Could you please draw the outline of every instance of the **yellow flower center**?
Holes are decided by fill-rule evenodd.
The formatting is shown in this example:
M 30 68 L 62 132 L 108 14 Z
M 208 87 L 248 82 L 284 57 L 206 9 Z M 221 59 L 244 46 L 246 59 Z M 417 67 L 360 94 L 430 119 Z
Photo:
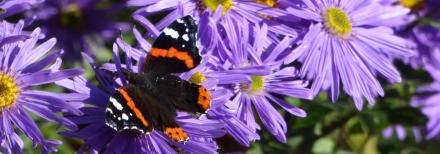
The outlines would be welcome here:
M 192 75 L 189 80 L 193 83 L 198 84 L 200 84 L 206 81 L 206 80 L 205 76 L 200 72 L 198 71 Z
M 401 2 L 399 3 L 405 7 L 409 8 L 413 10 L 416 10 L 422 7 L 425 1 L 423 0 L 402 0 L 398 1 Z
M 322 15 L 324 20 L 324 24 L 328 32 L 338 36 L 344 37 L 344 38 L 351 33 L 352 27 L 352 26 L 347 14 L 342 9 L 334 7 L 330 7 L 323 11 Z
M 20 91 L 16 84 L 15 83 L 14 79 L 10 77 L 6 74 L 0 72 L 0 110 L 6 109 L 7 108 L 15 104 L 17 98 L 20 92 Z
M 84 23 L 82 16 L 81 8 L 75 3 L 74 3 L 67 5 L 62 11 L 60 16 L 60 20 L 61 24 L 65 26 L 77 28 L 81 27 Z
M 251 76 L 252 83 L 251 84 L 249 87 L 249 90 L 253 92 L 261 91 L 263 89 L 264 85 L 264 80 L 265 82 L 264 76 Z
M 216 11 L 219 5 L 222 5 L 223 9 L 222 8 L 222 13 L 224 14 L 230 10 L 230 9 L 233 5 L 233 1 L 231 0 L 203 0 L 203 4 L 206 8 L 210 8 L 212 11 Z
M 277 4 L 276 0 L 255 0 L 256 3 L 268 6 L 272 8 L 278 7 Z M 258 13 L 258 15 L 267 20 L 271 20 L 273 17 L 269 15 L 265 15 L 260 13 Z
M 266 5 L 270 7 L 276 7 L 277 5 L 277 4 L 276 0 L 256 0 L 256 3 Z

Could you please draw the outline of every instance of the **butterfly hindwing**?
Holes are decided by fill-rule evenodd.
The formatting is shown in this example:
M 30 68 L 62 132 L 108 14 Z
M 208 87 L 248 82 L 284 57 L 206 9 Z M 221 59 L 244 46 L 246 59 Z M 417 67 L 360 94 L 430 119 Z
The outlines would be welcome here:
M 109 126 L 117 131 L 131 130 L 138 131 L 142 133 L 150 133 L 154 129 L 160 130 L 173 141 L 181 142 L 185 142 L 189 140 L 189 137 L 177 123 L 175 119 L 177 115 L 175 108 L 161 102 L 149 93 L 145 92 L 133 85 L 127 85 L 120 88 L 109 98 L 109 102 L 105 112 L 105 123 Z
M 149 53 L 142 67 L 142 72 L 149 72 L 151 71 L 157 74 L 161 74 L 180 73 L 188 71 L 196 66 L 200 64 L 201 58 L 199 51 L 196 45 L 197 26 L 191 16 L 186 16 L 176 20 L 163 30 L 159 37 L 155 40 Z
M 139 89 L 133 85 L 127 85 L 118 89 L 117 89 L 115 93 L 109 98 L 109 102 L 106 108 L 105 113 L 105 120 L 106 124 L 117 131 L 130 130 L 135 130 L 139 131 L 143 133 L 148 133 L 152 131 L 153 127 L 158 122 L 154 121 L 155 115 L 153 111 L 154 106 L 150 105 L 148 98 L 145 98 Z M 153 109 L 147 109 L 151 107 Z
M 157 77 L 156 82 L 156 88 L 159 94 L 159 97 L 172 105 L 177 109 L 182 111 L 201 114 L 206 113 L 209 109 L 211 105 L 211 95 L 209 91 L 205 88 L 203 86 L 192 83 L 173 75 L 162 75 Z
M 161 110 L 158 114 L 157 120 L 159 121 L 158 126 L 157 124 L 156 128 L 161 131 L 168 137 L 172 140 L 178 142 L 185 142 L 189 140 L 189 138 L 185 131 L 177 124 L 176 119 L 177 114 L 175 112 L 175 108 L 174 110 L 174 114 L 170 114 L 170 112 L 166 112 L 167 109 L 169 109 L 168 107 L 164 106 L 166 104 L 161 104 L 162 108 L 163 106 L 164 108 L 158 110 Z

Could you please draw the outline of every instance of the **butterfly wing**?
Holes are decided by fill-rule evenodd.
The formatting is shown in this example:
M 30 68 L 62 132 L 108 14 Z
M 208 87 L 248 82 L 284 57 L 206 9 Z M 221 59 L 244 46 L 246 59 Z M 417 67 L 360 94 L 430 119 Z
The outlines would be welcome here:
M 148 111 L 155 111 L 154 109 L 155 107 L 148 102 L 154 101 L 148 98 L 143 97 L 141 92 L 138 88 L 133 85 L 127 85 L 120 88 L 109 98 L 109 102 L 106 108 L 105 113 L 105 120 L 106 124 L 117 131 L 130 130 L 135 130 L 139 131 L 143 133 L 147 133 L 151 132 L 156 122 L 152 120 L 156 119 L 156 114 Z
M 199 51 L 196 45 L 196 41 L 197 27 L 194 21 L 191 16 L 186 16 L 176 20 L 163 30 L 159 37 L 155 40 L 149 53 L 142 67 L 142 72 L 154 72 L 157 74 L 161 74 L 180 73 L 188 71 L 193 68 L 200 64 L 201 58 Z
M 109 98 L 109 103 L 105 112 L 105 121 L 107 125 L 119 132 L 126 130 L 133 130 L 148 134 L 154 129 L 160 130 L 167 136 L 174 141 L 181 142 L 185 142 L 189 140 L 189 137 L 177 123 L 175 119 L 177 115 L 175 108 L 160 102 L 149 93 L 142 93 L 140 89 L 133 85 L 127 85 L 120 88 Z
M 192 83 L 173 75 L 162 75 L 157 77 L 156 82 L 157 85 L 155 87 L 157 88 L 158 96 L 165 101 L 172 105 L 179 110 L 187 112 L 196 113 L 202 114 L 207 112 L 211 105 L 211 95 L 209 91 L 205 88 L 203 86 Z
M 162 105 L 164 108 L 159 112 L 158 117 L 158 121 L 160 121 L 156 127 L 161 131 L 168 137 L 172 140 L 178 142 L 184 142 L 184 143 L 189 140 L 189 138 L 185 131 L 177 124 L 176 119 L 175 119 L 177 115 L 174 108 L 173 112 L 165 112 L 170 109 L 172 109 L 171 108 L 163 106 L 163 103 Z M 172 113 L 174 114 L 169 114 Z

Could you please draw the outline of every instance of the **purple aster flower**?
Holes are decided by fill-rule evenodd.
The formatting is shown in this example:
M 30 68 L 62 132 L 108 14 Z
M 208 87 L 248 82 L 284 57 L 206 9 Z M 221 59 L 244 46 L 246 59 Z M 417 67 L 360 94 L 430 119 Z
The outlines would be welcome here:
M 293 106 L 278 97 L 279 95 L 300 98 L 311 99 L 312 95 L 306 87 L 308 83 L 302 80 L 298 80 L 298 73 L 294 67 L 285 67 L 280 69 L 280 66 L 284 59 L 285 53 L 289 51 L 293 39 L 289 37 L 285 37 L 281 42 L 270 44 L 264 42 L 271 42 L 268 37 L 268 29 L 267 25 L 253 27 L 245 20 L 242 22 L 227 20 L 237 20 L 233 18 L 225 18 L 226 21 L 232 24 L 225 24 L 223 28 L 228 32 L 223 40 L 218 45 L 218 56 L 222 61 L 224 72 L 232 74 L 246 74 L 251 78 L 251 82 L 241 82 L 228 86 L 234 90 L 234 95 L 231 102 L 227 102 L 226 106 L 235 113 L 237 117 L 256 132 L 260 127 L 257 123 L 253 113 L 254 109 L 263 123 L 270 133 L 274 135 L 279 141 L 286 142 L 285 134 L 287 130 L 287 125 L 283 118 L 272 104 L 276 104 L 292 115 L 300 117 L 305 117 L 306 113 L 302 110 Z
M 413 106 L 419 106 L 422 108 L 422 112 L 428 117 L 428 122 L 425 127 L 426 129 L 426 133 L 425 137 L 429 140 L 429 139 L 438 138 L 440 133 L 440 117 L 438 114 L 438 110 L 440 109 L 440 105 L 438 101 L 440 97 L 440 84 L 437 79 L 437 81 L 427 86 L 420 87 L 418 90 L 419 93 L 430 93 L 430 95 L 424 96 L 414 96 L 412 102 Z
M 66 51 L 65 56 L 75 60 L 81 59 L 81 54 L 82 50 L 92 56 L 92 45 L 102 45 L 106 42 L 113 41 L 121 31 L 125 31 L 129 29 L 129 23 L 116 22 L 114 18 L 117 11 L 125 9 L 122 2 L 113 4 L 109 6 L 101 5 L 106 2 L 99 0 L 92 1 L 88 0 L 46 0 L 45 2 L 37 6 L 37 8 L 26 13 L 28 17 L 35 17 L 33 25 L 41 27 L 45 34 L 51 37 L 56 37 L 59 41 L 58 45 Z
M 409 40 L 413 41 L 416 46 L 416 50 L 415 55 L 408 60 L 409 64 L 415 68 L 424 67 L 428 65 L 436 67 L 440 70 L 440 61 L 435 58 L 439 57 L 440 53 L 440 33 L 439 29 L 434 27 L 430 25 L 421 25 L 413 28 L 409 33 L 407 32 L 401 32 L 407 34 L 402 34 L 403 36 L 408 38 Z
M 301 75 L 309 79 L 313 80 L 312 89 L 314 95 L 318 94 L 321 89 L 329 89 L 332 101 L 338 100 L 340 83 L 343 89 L 348 95 L 352 96 L 356 107 L 360 110 L 363 106 L 363 98 L 364 96 L 371 105 L 375 102 L 375 97 L 379 95 L 383 96 L 384 92 L 379 82 L 376 77 L 380 75 L 390 82 L 401 82 L 400 74 L 392 64 L 392 58 L 406 58 L 411 56 L 410 43 L 403 39 L 393 34 L 393 30 L 388 27 L 380 26 L 376 26 L 378 18 L 381 12 L 381 4 L 363 0 L 356 1 L 342 0 L 338 1 L 332 0 L 324 2 L 318 1 L 303 0 L 301 5 L 294 5 L 286 9 L 294 15 L 313 22 L 304 38 L 286 61 L 288 63 L 292 62 L 295 58 L 299 57 L 299 61 L 303 63 L 301 70 Z
M 178 123 L 188 135 L 191 139 L 185 143 L 173 141 L 160 131 L 154 131 L 150 134 L 146 134 L 135 131 L 127 131 L 117 132 L 105 124 L 105 109 L 109 101 L 109 97 L 113 94 L 115 90 L 128 82 L 123 76 L 119 76 L 115 79 L 112 78 L 112 74 L 120 74 L 123 68 L 133 72 L 139 72 L 147 53 L 140 49 L 135 49 L 118 38 L 113 47 L 115 64 L 106 63 L 101 68 L 115 73 L 109 73 L 99 69 L 91 58 L 86 55 L 84 55 L 94 69 L 98 80 L 100 84 L 100 88 L 96 87 L 83 78 L 75 78 L 75 80 L 65 80 L 57 83 L 58 84 L 81 93 L 91 94 L 91 96 L 87 102 L 94 107 L 87 107 L 83 109 L 84 116 L 76 117 L 71 118 L 74 122 L 85 127 L 76 132 L 67 132 L 66 135 L 84 139 L 85 143 L 80 150 L 80 153 L 87 149 L 93 153 L 107 152 L 108 153 L 119 153 L 123 152 L 136 153 L 177 153 L 180 151 L 195 153 L 215 153 L 218 148 L 215 142 L 212 138 L 224 136 L 223 123 L 217 120 L 212 120 L 202 116 L 198 119 L 194 119 L 192 115 L 180 112 L 176 118 Z M 217 88 L 212 94 L 212 107 L 221 105 L 216 105 L 216 102 L 222 103 L 223 95 L 228 96 L 228 92 Z M 141 47 L 149 49 L 151 45 L 144 39 L 140 37 L 139 32 L 135 29 L 135 35 Z M 126 59 L 120 59 L 119 52 L 119 47 L 125 54 Z M 203 85 L 210 89 L 214 89 L 209 85 Z M 127 62 L 121 65 L 121 61 Z M 133 59 L 136 63 L 131 63 Z
M 392 27 L 400 27 L 405 25 L 415 20 L 415 16 L 410 13 L 411 9 L 404 6 L 404 5 L 401 4 L 406 2 L 413 1 L 414 0 L 372 0 L 373 3 L 378 3 L 380 4 L 382 9 L 381 9 L 377 11 L 381 11 L 377 18 L 377 22 L 375 25 L 385 26 Z
M 440 60 L 440 54 L 436 54 L 432 57 L 438 61 L 434 63 L 427 63 L 424 67 L 431 75 L 434 80 L 431 84 L 424 86 L 419 87 L 417 91 L 420 95 L 413 96 L 411 102 L 412 106 L 421 107 L 422 112 L 428 117 L 428 122 L 425 127 L 426 131 L 425 139 L 429 139 L 438 138 L 440 135 L 440 115 L 437 113 L 440 109 L 440 104 L 438 100 L 440 99 L 440 70 L 436 64 L 438 64 Z
M 432 66 L 436 66 L 440 69 L 440 64 L 438 60 L 432 58 L 437 54 L 440 54 L 440 32 L 437 28 L 432 25 L 423 23 L 421 19 L 429 18 L 432 20 L 440 20 L 440 14 L 436 13 L 440 7 L 440 2 L 435 0 L 400 0 L 399 4 L 412 10 L 410 16 L 413 18 L 406 25 L 398 27 L 400 35 L 414 42 L 416 49 L 415 55 L 408 60 L 409 64 L 415 68 L 422 67 L 428 64 L 432 64 Z
M 30 33 L 23 33 L 22 30 L 24 24 L 23 20 L 14 25 L 3 20 L 0 24 L 0 122 L 0 139 L 3 153 L 20 153 L 24 143 L 15 131 L 15 127 L 19 130 L 33 142 L 34 146 L 41 145 L 43 153 L 56 151 L 55 147 L 61 144 L 60 141 L 44 139 L 38 127 L 31 117 L 29 113 L 30 112 L 37 116 L 52 122 L 56 122 L 61 124 L 72 130 L 76 129 L 76 125 L 71 121 L 65 118 L 58 116 L 55 112 L 63 112 L 80 116 L 81 112 L 78 108 L 83 104 L 78 102 L 88 97 L 86 95 L 74 93 L 59 93 L 34 90 L 31 87 L 47 84 L 82 74 L 83 71 L 79 69 L 71 69 L 59 70 L 62 61 L 59 57 L 63 51 L 50 52 L 57 41 L 53 38 L 41 43 L 40 45 L 36 45 L 38 41 L 43 36 L 38 28 Z
M 405 61 L 415 68 L 422 67 L 428 63 L 436 62 L 436 60 L 432 58 L 434 54 L 438 54 L 439 46 L 440 34 L 438 29 L 428 24 L 422 22 L 424 19 L 429 18 L 436 20 L 440 19 L 440 14 L 436 13 L 440 6 L 440 2 L 435 0 L 375 0 L 382 4 L 385 8 L 381 15 L 379 24 L 381 24 L 394 27 L 397 31 L 397 34 L 403 37 L 412 42 L 416 52 L 413 54 L 415 55 Z M 439 64 L 436 65 L 440 66 Z
M 244 146 L 249 147 L 251 141 L 260 139 L 259 135 L 236 117 L 234 112 L 224 105 L 230 103 L 229 99 L 232 97 L 232 92 L 229 90 L 223 88 L 223 86 L 239 83 L 249 82 L 251 80 L 247 75 L 238 73 L 230 73 L 222 67 L 223 63 L 214 56 L 206 55 L 203 59 L 202 63 L 198 66 L 190 71 L 181 75 L 181 78 L 187 80 L 191 81 L 193 83 L 202 84 L 210 90 L 213 95 L 212 106 L 206 116 L 210 119 L 215 119 L 220 121 L 224 124 L 224 128 L 228 134 L 229 134 L 239 143 Z
M 37 4 L 41 3 L 45 0 L 2 0 L 4 1 L 0 1 L 0 19 L 3 19 L 10 16 L 23 12 L 23 11 L 31 9 L 32 7 L 33 6 Z

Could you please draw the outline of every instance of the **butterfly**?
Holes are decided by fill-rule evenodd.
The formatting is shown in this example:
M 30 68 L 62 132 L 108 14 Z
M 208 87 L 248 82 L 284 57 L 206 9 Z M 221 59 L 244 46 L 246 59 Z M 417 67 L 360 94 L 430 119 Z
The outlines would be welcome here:
M 153 44 L 142 66 L 141 72 L 135 73 L 125 70 L 123 74 L 130 83 L 119 88 L 110 96 L 108 105 L 105 110 L 105 124 L 119 132 L 127 130 L 132 130 L 147 134 L 155 130 L 161 131 L 173 141 L 184 142 L 188 141 L 189 137 L 176 121 L 177 111 L 183 111 L 195 114 L 203 114 L 207 112 L 211 105 L 211 94 L 206 88 L 200 85 L 189 82 L 180 78 L 174 74 L 186 72 L 200 64 L 201 58 L 196 43 L 197 26 L 191 16 L 186 16 L 178 19 L 165 28 Z

